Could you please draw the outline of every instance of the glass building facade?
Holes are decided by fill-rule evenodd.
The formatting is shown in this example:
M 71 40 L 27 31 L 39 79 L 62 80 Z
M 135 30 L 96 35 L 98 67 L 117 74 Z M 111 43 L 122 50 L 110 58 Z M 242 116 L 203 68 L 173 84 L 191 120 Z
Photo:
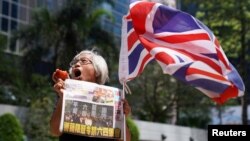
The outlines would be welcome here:
M 13 53 L 19 55 L 21 54 L 20 48 L 20 42 L 18 41 L 11 40 L 11 38 L 12 32 L 22 27 L 23 26 L 31 23 L 32 12 L 35 8 L 40 7 L 44 7 L 48 8 L 52 12 L 57 10 L 61 7 L 63 6 L 65 0 L 0 0 L 0 34 L 4 35 L 7 39 L 7 43 L 6 47 L 2 47 L 6 52 Z M 121 30 L 122 18 L 127 12 L 127 11 L 129 4 L 129 0 L 112 0 L 113 4 L 113 6 L 107 3 L 103 3 L 102 6 L 104 8 L 112 13 L 114 17 L 114 21 L 113 22 L 109 19 L 104 17 L 101 21 L 102 26 L 105 30 L 114 34 L 115 36 L 115 42 L 120 43 Z
M 61 7 L 62 7 L 66 0 L 0 0 L 0 34 L 4 35 L 6 37 L 7 41 L 7 46 L 3 48 L 6 52 L 10 52 L 16 54 L 21 54 L 19 47 L 20 42 L 18 41 L 11 40 L 11 36 L 12 32 L 18 29 L 23 26 L 31 23 L 32 12 L 34 8 L 41 7 L 45 7 L 49 9 L 51 12 L 56 11 Z M 115 36 L 115 41 L 118 46 L 120 45 L 121 36 L 122 18 L 123 16 L 127 14 L 128 9 L 130 0 L 107 0 L 108 2 L 112 1 L 112 6 L 111 4 L 107 2 L 102 4 L 101 7 L 112 13 L 113 17 L 113 22 L 112 20 L 105 17 L 102 18 L 101 22 L 102 28 L 111 33 Z M 158 2 L 175 7 L 176 7 L 176 0 L 150 0 L 153 1 Z
M 114 18 L 114 22 L 113 23 L 110 19 L 104 18 L 102 21 L 102 27 L 109 32 L 114 34 L 115 38 L 115 41 L 119 47 L 121 40 L 121 34 L 122 20 L 123 16 L 127 14 L 129 6 L 130 0 L 112 0 L 113 4 L 113 6 L 109 5 L 108 3 L 104 3 L 102 7 L 111 12 L 112 12 Z M 176 8 L 176 0 L 149 0 L 147 1 L 158 2 L 167 5 L 171 7 Z
M 104 9 L 111 12 L 113 16 L 113 21 L 107 18 L 103 18 L 102 22 L 101 22 L 103 29 L 111 33 L 115 36 L 115 41 L 117 45 L 120 45 L 121 35 L 122 20 L 123 16 L 127 14 L 127 12 L 129 5 L 129 1 L 131 0 L 112 0 L 113 4 L 113 6 L 107 3 L 105 3 L 102 5 Z
M 147 0 L 149 1 L 161 3 L 165 5 L 167 5 L 174 8 L 177 8 L 177 2 L 176 1 L 178 0 Z
M 3 48 L 7 52 L 13 53 L 16 54 L 21 54 L 19 47 L 19 41 L 17 41 L 11 40 L 11 36 L 13 32 L 21 27 L 30 23 L 31 22 L 32 12 L 34 8 L 41 7 L 46 7 L 50 10 L 52 11 L 56 10 L 62 6 L 63 4 L 63 0 L 0 0 L 0 34 L 4 35 L 6 37 L 7 41 L 7 46 L 5 47 L 0 47 Z

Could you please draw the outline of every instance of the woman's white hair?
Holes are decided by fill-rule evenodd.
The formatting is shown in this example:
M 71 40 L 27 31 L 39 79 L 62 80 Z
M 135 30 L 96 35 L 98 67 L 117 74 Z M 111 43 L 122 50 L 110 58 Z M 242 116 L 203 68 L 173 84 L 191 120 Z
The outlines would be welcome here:
M 76 55 L 73 59 L 74 60 L 78 59 L 85 54 L 91 55 L 92 59 L 91 61 L 92 61 L 93 66 L 95 70 L 97 83 L 100 84 L 104 84 L 109 80 L 108 71 L 108 67 L 106 62 L 105 59 L 96 52 L 91 50 L 84 50 L 82 51 Z M 69 73 L 72 74 L 72 69 L 70 66 Z

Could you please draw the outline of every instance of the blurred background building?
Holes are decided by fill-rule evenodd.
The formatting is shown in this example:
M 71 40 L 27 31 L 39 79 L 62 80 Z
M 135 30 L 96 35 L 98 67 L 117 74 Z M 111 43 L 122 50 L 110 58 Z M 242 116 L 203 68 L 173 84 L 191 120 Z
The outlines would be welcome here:
M 6 37 L 7 41 L 7 45 L 4 50 L 8 53 L 12 53 L 15 54 L 20 55 L 19 45 L 19 41 L 17 41 L 11 40 L 11 36 L 14 31 L 24 26 L 25 25 L 30 24 L 32 19 L 32 12 L 35 8 L 39 7 L 43 7 L 48 8 L 51 12 L 58 10 L 63 4 L 65 0 L 0 0 L 0 33 L 4 35 Z
M 175 0 L 148 0 L 148 1 L 161 3 L 165 5 L 167 5 L 174 8 L 177 8 L 177 1 Z
M 11 36 L 14 31 L 24 26 L 25 25 L 30 24 L 32 19 L 32 11 L 36 8 L 40 7 L 44 7 L 48 9 L 52 12 L 55 12 L 61 8 L 65 2 L 65 0 L 0 0 L 0 34 L 2 34 L 6 37 L 7 41 L 7 45 L 4 50 L 6 51 L 4 52 L 20 55 L 21 53 L 19 48 L 20 46 L 20 42 L 11 39 Z M 114 19 L 113 21 L 105 17 L 102 18 L 101 24 L 103 28 L 107 31 L 111 33 L 115 36 L 115 41 L 119 47 L 119 44 L 120 46 L 122 19 L 123 15 L 126 15 L 130 0 L 111 0 L 113 4 L 112 5 L 109 3 L 105 2 L 101 4 L 101 7 L 112 13 Z M 176 8 L 176 0 L 148 0 L 162 3 L 170 6 Z
M 107 30 L 109 32 L 114 34 L 115 38 L 115 41 L 119 47 L 120 43 L 121 37 L 121 33 L 122 21 L 123 16 L 127 14 L 127 11 L 129 6 L 130 0 L 112 0 L 113 4 L 113 8 L 111 4 L 107 3 L 103 3 L 102 6 L 105 9 L 111 12 L 114 17 L 114 21 L 113 22 L 109 19 L 104 17 L 102 21 L 101 22 L 103 29 Z M 176 0 L 149 0 L 147 1 L 152 1 L 157 2 L 170 6 L 174 8 L 176 8 Z
M 102 18 L 101 25 L 103 29 L 111 33 L 115 36 L 115 43 L 118 45 L 120 45 L 121 34 L 122 20 L 123 16 L 126 15 L 129 4 L 129 0 L 112 0 L 113 4 L 113 6 L 107 2 L 102 4 L 102 8 L 106 9 L 108 11 L 112 14 L 114 18 L 112 22 L 112 20 L 105 17 Z

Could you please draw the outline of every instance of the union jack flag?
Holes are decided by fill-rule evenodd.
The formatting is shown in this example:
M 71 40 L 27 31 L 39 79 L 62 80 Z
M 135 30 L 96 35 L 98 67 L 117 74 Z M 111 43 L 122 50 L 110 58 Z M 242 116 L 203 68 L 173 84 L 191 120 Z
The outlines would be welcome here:
M 123 17 L 122 38 L 122 42 L 120 51 L 119 66 L 119 79 L 122 84 L 133 79 L 142 73 L 146 65 L 152 60 L 156 60 L 163 70 L 164 73 L 171 75 L 176 78 L 193 86 L 218 103 L 223 103 L 230 98 L 242 96 L 245 90 L 245 87 L 241 78 L 237 71 L 229 61 L 226 56 L 220 44 L 210 29 L 197 19 L 187 13 L 166 6 L 159 3 L 141 1 L 137 1 L 130 4 L 130 8 L 128 14 Z

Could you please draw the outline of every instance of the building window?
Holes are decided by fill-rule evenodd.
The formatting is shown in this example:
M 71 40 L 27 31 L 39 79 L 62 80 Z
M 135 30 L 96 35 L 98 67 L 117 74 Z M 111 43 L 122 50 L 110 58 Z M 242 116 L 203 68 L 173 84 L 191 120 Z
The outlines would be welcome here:
M 2 13 L 3 15 L 7 15 L 8 17 L 9 13 L 9 2 L 5 1 L 2 1 Z
M 129 4 L 129 0 L 120 0 L 121 3 L 125 4 Z
M 1 34 L 1 39 L 4 41 L 1 43 L 5 43 L 0 46 L 1 49 L 5 48 L 7 43 L 8 37 L 8 36 Z M 4 46 L 3 47 L 3 45 L 4 45 Z
M 123 14 L 127 13 L 127 8 L 122 5 L 118 3 L 116 3 L 115 8 L 114 6 L 115 11 L 119 11 L 119 13 L 125 13 Z
M 20 0 L 20 3 L 24 5 L 27 5 L 27 0 Z
M 122 23 L 122 16 L 118 15 L 120 14 L 114 13 L 115 17 L 115 22 L 118 23 Z
M 23 21 L 26 21 L 27 19 L 27 9 L 24 7 L 20 6 L 19 9 L 19 19 Z
M 16 40 L 13 40 L 13 38 L 10 42 L 10 50 L 14 52 L 16 51 Z
M 8 32 L 8 19 L 6 18 L 2 18 L 1 21 L 1 27 L 2 31 Z
M 112 22 L 111 24 L 109 20 L 105 20 L 103 24 L 104 27 L 103 27 L 105 31 L 112 32 L 113 26 Z
M 40 7 L 44 7 L 45 5 L 45 1 L 43 0 L 37 0 L 37 6 Z
M 11 4 L 11 17 L 16 18 L 17 18 L 17 5 L 15 4 Z
M 120 36 L 121 35 L 121 31 L 120 27 L 116 26 L 114 26 L 114 30 L 113 31 L 116 36 Z
M 29 0 L 29 6 L 31 7 L 35 7 L 36 5 L 36 1 L 34 0 Z
M 18 29 L 17 28 L 17 22 L 13 20 L 11 22 L 11 31 Z
M 32 22 L 32 13 L 33 13 L 32 9 L 27 9 L 28 11 L 27 10 L 28 14 L 27 18 L 28 18 L 27 22 L 30 23 Z

